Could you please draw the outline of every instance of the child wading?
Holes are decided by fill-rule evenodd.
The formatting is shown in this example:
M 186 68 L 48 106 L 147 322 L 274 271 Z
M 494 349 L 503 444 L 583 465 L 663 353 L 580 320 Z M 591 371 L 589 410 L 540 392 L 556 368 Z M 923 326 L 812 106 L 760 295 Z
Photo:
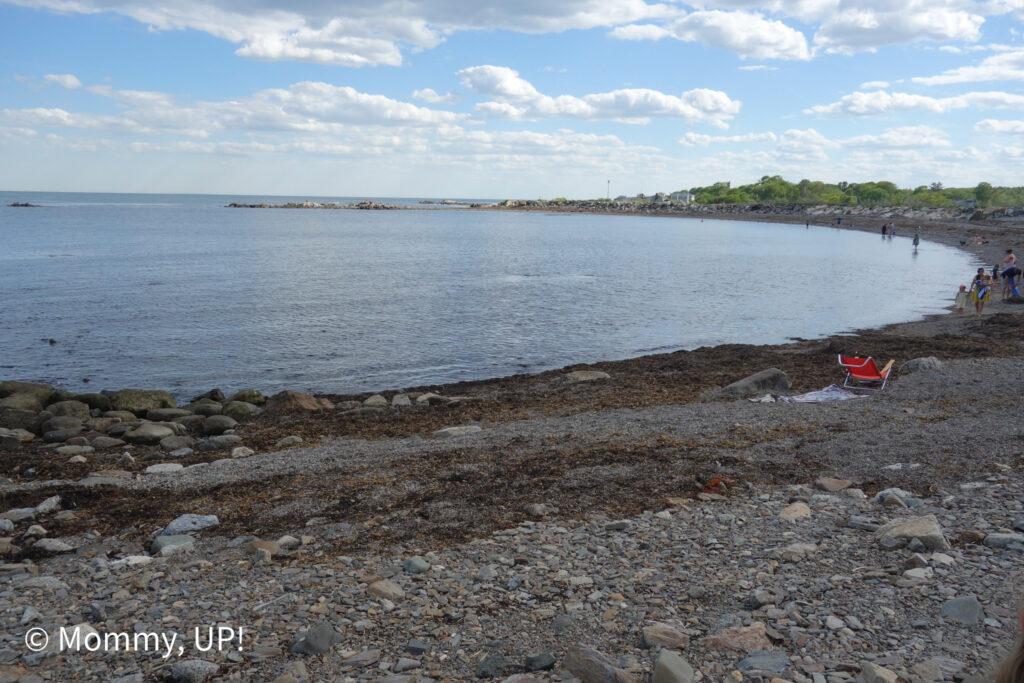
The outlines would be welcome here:
M 955 307 L 960 316 L 964 316 L 964 311 L 967 301 L 967 290 L 966 285 L 961 284 L 955 298 Z

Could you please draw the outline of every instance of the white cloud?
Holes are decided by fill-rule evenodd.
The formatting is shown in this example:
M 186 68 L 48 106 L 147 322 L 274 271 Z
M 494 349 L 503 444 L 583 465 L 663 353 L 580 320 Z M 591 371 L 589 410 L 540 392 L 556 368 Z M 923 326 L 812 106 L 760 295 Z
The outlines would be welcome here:
M 81 87 L 81 83 L 77 77 L 72 74 L 48 74 L 43 77 L 48 82 L 55 83 L 67 89 L 73 89 Z
M 974 42 L 980 38 L 980 29 L 985 17 L 974 11 L 968 11 L 959 0 L 911 0 L 883 6 L 846 0 L 840 4 L 840 11 L 826 17 L 814 37 L 815 48 L 830 52 L 849 54 L 861 51 L 872 51 L 882 46 L 908 44 L 923 41 L 961 41 Z M 965 6 L 974 9 L 970 4 Z
M 975 123 L 974 130 L 979 132 L 1000 133 L 1024 134 L 1024 121 L 1018 120 L 1004 120 L 986 119 Z
M 694 12 L 670 22 L 663 27 L 654 25 L 636 25 L 620 27 L 612 32 L 613 37 L 635 40 L 656 40 L 669 36 L 685 42 L 696 42 L 733 52 L 742 58 L 804 60 L 811 58 L 806 39 L 802 33 L 780 21 L 768 19 L 756 12 L 708 10 Z
M 861 84 L 859 89 L 866 90 L 883 89 L 887 89 L 890 85 L 887 81 L 869 81 Z
M 911 78 L 913 82 L 928 85 L 938 85 L 969 82 L 992 81 L 1024 80 L 1024 50 L 1019 50 L 1000 52 L 984 59 L 978 65 L 961 67 L 947 71 L 937 76 Z
M 493 98 L 493 101 L 478 104 L 475 110 L 490 117 L 517 120 L 562 117 L 584 120 L 613 120 L 629 123 L 646 123 L 653 117 L 679 118 L 690 121 L 705 122 L 720 127 L 726 127 L 726 122 L 739 112 L 741 103 L 730 99 L 724 92 L 706 89 L 694 89 L 675 96 L 648 89 L 624 89 L 579 97 L 567 95 L 552 97 L 541 93 L 514 70 L 507 67 L 484 65 L 460 70 L 457 74 L 464 86 L 479 95 Z
M 931 113 L 946 113 L 952 110 L 971 107 L 990 108 L 1024 107 L 1024 96 L 1003 92 L 972 92 L 945 98 L 938 98 L 906 93 L 890 93 L 883 91 L 859 92 L 844 96 L 837 102 L 826 105 L 817 105 L 804 110 L 804 113 L 842 117 L 854 117 L 878 115 L 898 112 L 917 111 Z
M 237 55 L 264 60 L 294 60 L 341 66 L 400 65 L 403 61 L 402 49 L 420 50 L 434 48 L 453 32 L 462 30 L 493 29 L 538 33 L 614 26 L 671 15 L 677 12 L 662 3 L 648 3 L 643 0 L 561 0 L 557 2 L 527 1 L 511 3 L 501 0 L 347 0 L 343 3 L 318 1 L 296 3 L 285 0 L 266 0 L 241 4 L 232 0 L 211 0 L 207 2 L 188 0 L 160 4 L 143 0 L 7 0 L 23 6 L 72 13 L 116 12 L 160 31 L 188 29 L 204 32 L 239 45 Z
M 706 146 L 714 144 L 733 143 L 743 143 L 774 142 L 779 138 L 772 132 L 759 133 L 751 133 L 742 135 L 730 136 L 714 136 L 688 132 L 678 141 L 685 146 Z
M 412 94 L 412 98 L 425 102 L 434 104 L 439 103 L 454 103 L 460 100 L 458 95 L 450 92 L 442 95 L 430 88 L 426 88 L 415 90 Z
M 738 67 L 738 70 L 743 71 L 777 71 L 778 67 L 769 66 L 765 65 L 743 65 Z

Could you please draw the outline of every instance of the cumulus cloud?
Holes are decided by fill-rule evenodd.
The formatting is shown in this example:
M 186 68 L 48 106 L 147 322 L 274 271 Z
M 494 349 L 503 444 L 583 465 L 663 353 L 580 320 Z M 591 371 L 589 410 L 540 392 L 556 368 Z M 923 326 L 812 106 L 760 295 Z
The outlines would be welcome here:
M 657 40 L 667 36 L 686 42 L 696 42 L 733 52 L 742 58 L 798 60 L 810 59 L 810 54 L 806 39 L 802 33 L 780 21 L 768 19 L 757 12 L 706 10 L 690 13 L 663 26 L 651 25 L 636 25 L 619 27 L 610 34 L 616 38 L 636 40 Z
M 891 93 L 883 91 L 874 92 L 859 92 L 844 96 L 837 102 L 826 105 L 817 105 L 804 110 L 805 114 L 814 114 L 838 117 L 857 117 L 878 115 L 899 112 L 916 111 L 939 114 L 970 107 L 987 108 L 1024 107 L 1024 96 L 1005 92 L 971 92 L 956 96 L 941 98 L 905 93 Z
M 1024 50 L 1013 50 L 999 53 L 989 56 L 976 65 L 961 67 L 949 70 L 935 76 L 911 78 L 912 82 L 928 85 L 939 85 L 970 82 L 989 81 L 1024 80 Z
M 839 10 L 824 19 L 814 37 L 815 48 L 827 52 L 849 54 L 861 51 L 871 51 L 883 46 L 907 44 L 923 41 L 959 41 L 974 42 L 980 38 L 980 29 L 985 17 L 975 11 L 971 11 L 955 0 L 907 0 L 898 4 L 875 6 L 850 0 L 839 3 Z
M 727 127 L 726 122 L 739 112 L 742 103 L 730 99 L 724 92 L 707 89 L 694 89 L 675 96 L 648 89 L 624 89 L 578 97 L 567 95 L 554 97 L 542 94 L 514 70 L 507 67 L 484 65 L 461 69 L 457 74 L 463 85 L 475 93 L 493 99 L 476 105 L 476 111 L 491 117 L 515 120 L 561 117 L 583 120 L 612 120 L 628 123 L 645 123 L 654 117 L 677 118 L 697 122 L 705 122 L 720 127 Z
M 778 67 L 769 66 L 765 65 L 743 65 L 738 67 L 738 70 L 743 71 L 777 71 Z
M 742 135 L 730 136 L 714 136 L 688 132 L 678 141 L 685 146 L 706 146 L 714 144 L 733 143 L 742 143 L 773 142 L 779 138 L 772 132 L 758 133 L 751 133 Z
M 861 84 L 859 89 L 865 90 L 887 89 L 890 85 L 887 81 L 869 81 Z
M 891 149 L 917 149 L 931 147 L 940 148 L 953 146 L 946 133 L 932 126 L 920 125 L 902 127 L 889 129 L 879 134 L 869 134 L 857 136 L 840 141 L 840 145 L 860 149 L 866 147 L 873 147 Z
M 1024 121 L 1018 120 L 1004 120 L 986 119 L 975 123 L 974 130 L 980 132 L 999 133 L 1024 134 Z
M 400 65 L 403 61 L 402 49 L 420 50 L 434 48 L 453 32 L 462 30 L 497 29 L 534 33 L 616 26 L 665 16 L 675 12 L 663 4 L 641 0 L 561 0 L 557 2 L 529 1 L 512 3 L 500 0 L 348 0 L 344 3 L 316 1 L 296 3 L 285 0 L 261 0 L 255 3 L 238 3 L 233 0 L 190 1 L 155 3 L 148 0 L 9 0 L 23 6 L 72 13 L 114 12 L 141 22 L 154 30 L 189 29 L 204 32 L 239 45 L 237 55 L 264 60 L 296 60 L 338 66 Z
M 44 81 L 55 83 L 67 89 L 73 89 L 81 87 L 81 83 L 77 77 L 72 74 L 48 74 L 44 76 Z

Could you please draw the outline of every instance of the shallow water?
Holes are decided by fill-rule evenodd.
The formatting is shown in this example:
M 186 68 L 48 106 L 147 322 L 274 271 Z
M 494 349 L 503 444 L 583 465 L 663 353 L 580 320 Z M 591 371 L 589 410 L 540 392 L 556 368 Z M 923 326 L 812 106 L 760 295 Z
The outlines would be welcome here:
M 246 387 L 342 393 L 454 382 L 722 343 L 778 343 L 794 337 L 811 338 L 940 313 L 973 269 L 969 255 L 938 244 L 924 242 L 916 255 L 907 236 L 883 241 L 878 235 L 826 228 L 692 219 L 451 210 L 363 211 L 227 209 L 227 202 L 300 201 L 307 198 L 0 193 L 0 379 L 47 381 L 74 391 L 129 387 L 166 388 L 181 399 L 217 386 L 227 391 Z M 14 201 L 41 204 L 43 208 L 8 208 Z M 380 200 L 416 206 L 418 200 Z

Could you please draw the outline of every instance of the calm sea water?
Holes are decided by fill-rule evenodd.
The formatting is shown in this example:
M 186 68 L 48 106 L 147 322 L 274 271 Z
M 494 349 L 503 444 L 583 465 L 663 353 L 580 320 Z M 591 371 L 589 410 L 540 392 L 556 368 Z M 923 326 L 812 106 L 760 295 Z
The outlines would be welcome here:
M 724 343 L 778 343 L 793 337 L 811 338 L 941 312 L 974 268 L 969 256 L 956 250 L 925 241 L 916 256 L 907 237 L 884 241 L 874 234 L 801 226 L 686 219 L 474 211 L 463 209 L 411 211 L 229 210 L 228 202 L 351 201 L 347 198 L 0 193 L 0 378 L 50 382 L 77 391 L 132 387 L 165 388 L 182 399 L 218 386 L 226 391 L 251 387 L 270 393 L 283 389 L 342 393 L 447 383 Z M 41 204 L 43 208 L 8 208 L 14 201 Z M 384 201 L 418 206 L 418 199 Z

